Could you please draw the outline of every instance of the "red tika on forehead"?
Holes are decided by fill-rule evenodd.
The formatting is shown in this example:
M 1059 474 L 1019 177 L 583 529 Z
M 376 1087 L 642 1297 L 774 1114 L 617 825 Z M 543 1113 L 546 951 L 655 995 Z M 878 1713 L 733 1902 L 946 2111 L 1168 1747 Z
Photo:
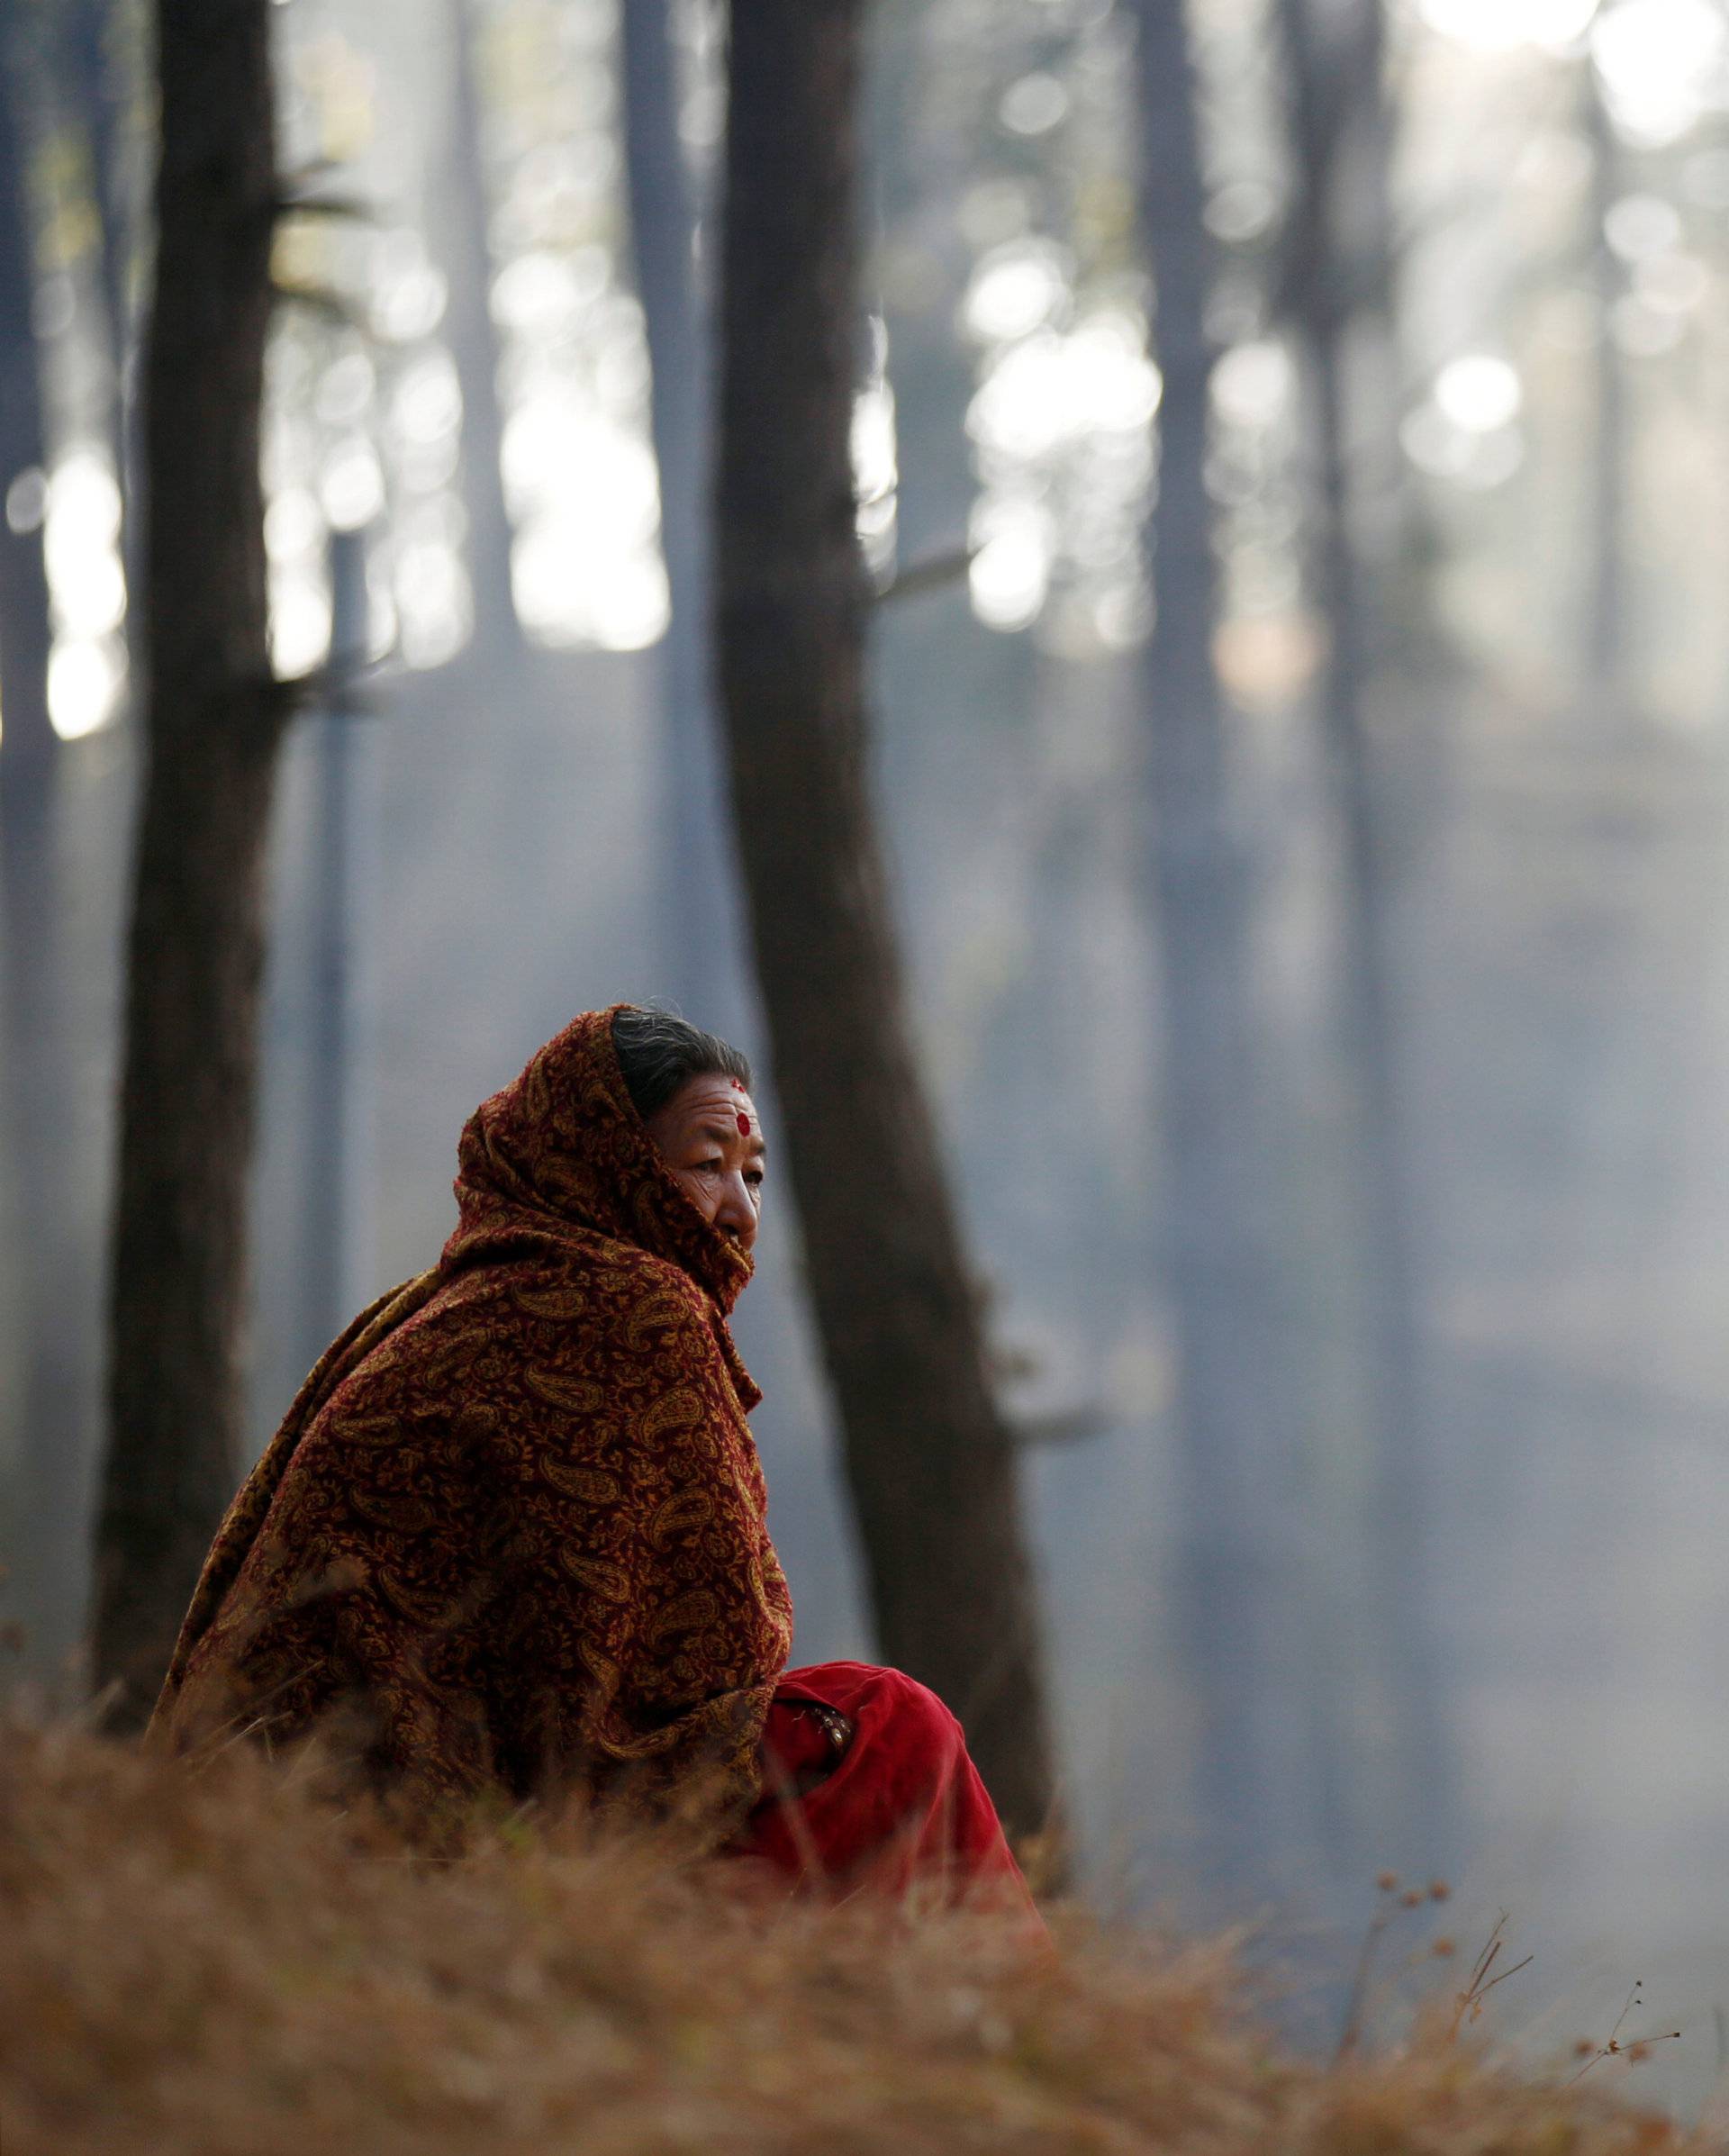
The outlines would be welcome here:
M 737 1123 L 738 1130 L 741 1135 L 748 1136 L 752 1128 L 751 1119 L 748 1115 L 739 1111 L 737 1117 Z

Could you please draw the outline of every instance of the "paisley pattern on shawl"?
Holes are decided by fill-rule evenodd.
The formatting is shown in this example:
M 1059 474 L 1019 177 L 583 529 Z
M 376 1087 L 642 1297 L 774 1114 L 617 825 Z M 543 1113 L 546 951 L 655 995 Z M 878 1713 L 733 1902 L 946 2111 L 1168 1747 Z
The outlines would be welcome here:
M 736 1353 L 726 1319 L 750 1272 L 750 1258 L 702 1220 L 665 1164 L 629 1098 L 611 1045 L 611 1010 L 582 1015 L 470 1119 L 459 1144 L 458 1224 L 436 1268 L 364 1311 L 314 1370 L 223 1523 L 203 1571 L 151 1726 L 152 1741 L 182 1750 L 235 1728 L 279 1744 L 319 1727 L 382 1786 L 433 1808 L 496 1791 L 513 1800 L 584 1788 L 601 1802 L 650 1808 L 702 1789 L 724 1825 L 756 1797 L 764 1719 L 791 1644 L 791 1599 L 766 1527 L 764 1482 L 746 1417 L 760 1397 Z

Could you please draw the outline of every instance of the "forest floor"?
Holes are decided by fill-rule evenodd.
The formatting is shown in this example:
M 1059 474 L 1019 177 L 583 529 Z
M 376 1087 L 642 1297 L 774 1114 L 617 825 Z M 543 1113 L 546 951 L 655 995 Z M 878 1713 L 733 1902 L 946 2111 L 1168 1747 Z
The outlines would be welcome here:
M 294 1773 L 236 1748 L 195 1774 L 77 1731 L 0 1723 L 0 2151 L 14 2156 L 563 2156 L 738 2152 L 1181 2151 L 1189 2156 L 1590 2156 L 1724 2146 L 1628 2108 L 1567 2059 L 1548 2082 L 1499 2071 L 1444 2002 L 1399 2046 L 1326 2066 L 1292 2058 L 1259 2027 L 1227 1947 L 1124 1936 L 1059 1916 L 1054 1952 L 981 1916 L 937 1919 L 756 1901 L 659 1846 L 579 1832 L 501 1831 L 458 1862 L 411 1857 L 376 1820 L 331 1813 Z

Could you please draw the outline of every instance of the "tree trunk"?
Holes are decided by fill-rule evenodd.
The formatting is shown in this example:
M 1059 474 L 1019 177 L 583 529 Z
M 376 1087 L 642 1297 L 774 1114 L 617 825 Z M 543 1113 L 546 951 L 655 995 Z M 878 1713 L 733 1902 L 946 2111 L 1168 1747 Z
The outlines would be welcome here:
M 1606 235 L 1607 215 L 1620 193 L 1621 149 L 1589 55 L 1583 59 L 1582 122 L 1591 158 L 1591 182 L 1588 195 L 1591 224 L 1588 246 L 1589 273 L 1599 303 L 1598 332 L 1594 349 L 1596 400 L 1592 457 L 1593 493 L 1589 506 L 1589 548 L 1583 658 L 1586 700 L 1605 734 L 1625 726 L 1628 622 L 1626 524 L 1629 461 L 1627 382 L 1624 358 L 1613 331 L 1613 307 L 1625 280 Z
M 445 233 L 444 254 L 448 295 L 445 325 L 462 396 L 462 495 L 468 523 L 467 549 L 473 592 L 475 651 L 481 662 L 519 655 L 522 641 L 511 587 L 512 533 L 502 474 L 502 428 L 499 401 L 500 347 L 491 309 L 493 267 L 481 96 L 475 59 L 472 0 L 449 0 L 452 74 L 448 145 L 439 170 L 434 231 Z
M 257 1086 L 258 996 L 264 943 L 265 850 L 285 701 L 269 676 L 259 467 L 259 416 L 276 195 L 268 0 L 158 0 L 156 23 L 161 104 L 154 302 L 145 350 L 147 770 L 135 859 L 113 1261 L 109 1443 L 98 1542 L 95 1677 L 116 1687 L 112 1714 L 124 1726 L 148 1713 L 210 1536 L 232 1491 L 240 1463 L 246 1201 Z
M 1382 1860 L 1398 1834 L 1411 1864 L 1444 1862 L 1447 1811 L 1435 1661 L 1427 1633 L 1424 1451 L 1431 1427 L 1422 1327 L 1423 1275 L 1417 1247 L 1412 1137 L 1405 1124 L 1391 940 L 1398 871 L 1385 859 L 1384 819 L 1365 719 L 1364 596 L 1347 516 L 1344 393 L 1335 342 L 1320 339 L 1313 353 L 1323 494 L 1315 584 L 1331 641 L 1322 686 L 1321 719 L 1341 855 L 1338 1020 L 1349 1109 L 1349 1160 L 1366 1379 L 1366 1427 L 1361 1448 L 1345 1444 L 1332 1484 L 1327 1544 L 1339 1558 L 1332 1584 L 1341 1606 L 1337 1650 L 1327 1666 L 1352 1672 L 1338 1699 L 1351 1735 L 1341 1740 L 1352 1789 L 1335 1791 L 1335 1807 L 1355 1823 L 1335 1830 L 1362 1862 Z
M 341 684 L 367 660 L 367 534 L 350 529 L 331 533 L 328 552 L 333 602 L 330 654 L 335 685 L 325 708 L 312 720 L 310 949 L 301 1236 L 302 1292 L 296 1330 L 298 1364 L 308 1369 L 376 1291 L 373 1258 L 375 1047 L 367 947 L 377 912 L 375 883 L 380 744 Z
M 8 1596 L 24 1622 L 32 1662 L 46 1673 L 74 1643 L 80 1616 L 83 1443 L 77 1407 L 76 1344 L 68 1322 L 64 1076 L 55 1051 L 61 1046 L 56 864 L 59 750 L 50 722 L 46 692 L 51 633 L 41 520 L 0 518 L 0 892 L 4 893 L 4 1071 L 7 1128 L 17 1209 L 13 1239 L 25 1334 L 18 1409 L 22 1419 L 20 1517 L 26 1528 L 14 1551 L 16 1587 Z M 0 50 L 0 512 L 14 485 L 46 465 L 37 342 L 32 321 L 35 284 L 23 59 L 14 30 Z
M 1175 1425 L 1184 1481 L 1178 1627 L 1198 1711 L 1192 1816 L 1205 1824 L 1212 1870 L 1233 1882 L 1277 1871 L 1313 1824 L 1297 1517 L 1303 1431 L 1302 1390 L 1290 1348 L 1293 1321 L 1281 1247 L 1281 1197 L 1266 1092 L 1267 1056 L 1254 1013 L 1252 866 L 1236 794 L 1227 714 L 1212 659 L 1220 586 L 1206 475 L 1213 342 L 1205 324 L 1215 263 L 1207 229 L 1195 78 L 1182 0 L 1136 0 L 1144 145 L 1140 217 L 1154 287 L 1154 344 L 1162 375 L 1157 493 L 1146 548 L 1157 614 L 1145 657 L 1145 760 L 1153 836 L 1147 864 L 1160 957 L 1165 1267 L 1176 1349 Z
M 93 204 L 97 218 L 101 285 L 119 402 L 131 330 L 128 293 L 135 221 L 126 190 L 129 86 L 121 62 L 113 0 L 76 0 L 66 19 L 70 82 L 88 147 Z
M 1299 276 L 1290 300 L 1308 361 L 1317 472 L 1311 566 L 1313 594 L 1329 639 L 1317 695 L 1320 738 L 1339 859 L 1337 1045 L 1345 1100 L 1344 1162 L 1364 1372 L 1361 1436 L 1337 1431 L 1316 1475 L 1329 1569 L 1333 1636 L 1326 1653 L 1336 1720 L 1332 1841 L 1344 1866 L 1360 1868 L 1400 1843 L 1418 1864 L 1443 1857 L 1448 1828 L 1445 1767 L 1426 1604 L 1423 1454 L 1430 1427 L 1413 1190 L 1415 1149 L 1405 1126 L 1391 942 L 1399 871 L 1389 843 L 1387 802 L 1369 725 L 1371 596 L 1358 546 L 1346 350 L 1357 312 L 1388 289 L 1385 269 L 1364 264 L 1338 223 L 1351 174 L 1351 133 L 1366 102 L 1379 99 L 1380 37 L 1361 33 L 1343 52 L 1329 50 L 1317 27 L 1315 0 L 1279 0 L 1290 77 L 1298 196 L 1292 217 Z
M 656 657 L 661 716 L 662 838 L 657 851 L 661 976 L 682 1009 L 724 1033 L 742 1024 L 741 940 L 735 860 L 726 823 L 720 751 L 713 711 L 706 511 L 711 433 L 711 352 L 693 250 L 700 213 L 679 137 L 672 0 L 639 0 L 621 11 L 626 148 L 638 293 L 643 307 L 651 363 L 653 436 L 659 477 L 661 543 L 670 589 L 671 620 Z
M 856 110 L 860 0 L 757 0 L 733 12 L 724 246 L 716 544 L 718 649 L 738 846 L 816 1314 L 843 1427 L 846 1461 L 883 1652 L 941 1694 L 964 1722 L 983 1776 L 1014 1828 L 1040 1829 L 1052 1809 L 1052 1777 L 1036 1611 L 1010 1443 L 987 1381 L 982 1320 L 913 1049 L 885 874 L 870 807 L 863 667 L 866 593 L 856 535 L 849 442 L 856 346 Z
M 69 81 L 88 144 L 93 205 L 97 218 L 102 294 L 113 375 L 112 435 L 115 474 L 122 491 L 123 520 L 120 546 L 129 593 L 136 592 L 140 572 L 137 477 L 135 331 L 132 273 L 140 234 L 134 158 L 136 108 L 140 88 L 129 71 L 138 32 L 128 33 L 129 20 L 113 0 L 76 0 L 66 18 Z
M 0 770 L 24 776 L 33 789 L 43 785 L 56 747 L 46 707 L 50 621 L 42 521 L 5 515 L 5 497 L 20 476 L 46 466 L 37 344 L 33 328 L 34 256 L 29 195 L 29 158 L 14 35 L 0 42 L 0 725 L 3 729 Z
M 1405 409 L 1405 371 L 1399 348 L 1395 220 L 1392 188 L 1395 122 L 1384 84 L 1387 59 L 1385 0 L 1355 0 L 1337 14 L 1335 40 L 1324 66 L 1332 81 L 1326 241 L 1339 301 L 1337 328 L 1350 324 L 1350 375 L 1356 386 L 1352 460 L 1354 526 L 1364 547 L 1359 579 L 1365 602 L 1359 629 L 1366 664 L 1382 664 L 1430 642 L 1422 566 L 1435 547 L 1399 433 Z

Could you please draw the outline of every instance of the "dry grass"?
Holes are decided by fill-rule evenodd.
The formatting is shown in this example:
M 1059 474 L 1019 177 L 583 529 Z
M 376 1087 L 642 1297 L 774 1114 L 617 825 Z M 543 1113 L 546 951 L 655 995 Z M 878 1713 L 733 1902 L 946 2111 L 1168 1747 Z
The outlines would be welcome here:
M 1066 1935 L 1060 1952 L 1028 1955 L 981 1918 L 924 1922 L 748 1901 L 702 1870 L 635 1843 L 503 1833 L 457 1863 L 411 1860 L 376 1822 L 331 1816 L 291 1773 L 237 1752 L 195 1776 L 74 1731 L 0 1727 L 0 2148 L 6 2156 L 646 2156 L 680 2151 L 891 2152 L 1176 2151 L 1218 2156 L 1615 2156 L 1692 2145 L 1598 2092 L 1499 2079 L 1442 2029 L 1399 2055 L 1320 2070 L 1282 2058 L 1244 2013 L 1223 1952 Z

